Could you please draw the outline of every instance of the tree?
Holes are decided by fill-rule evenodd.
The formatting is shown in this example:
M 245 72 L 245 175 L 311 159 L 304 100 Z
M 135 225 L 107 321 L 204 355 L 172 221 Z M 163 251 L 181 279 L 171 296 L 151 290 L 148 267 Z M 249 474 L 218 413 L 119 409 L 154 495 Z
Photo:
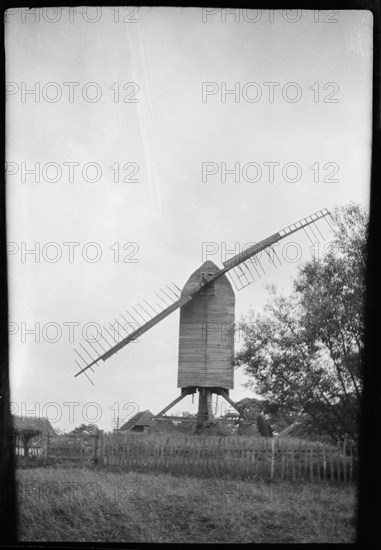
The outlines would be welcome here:
M 268 419 L 265 418 L 263 414 L 259 414 L 257 418 L 257 425 L 259 433 L 264 437 L 273 437 L 273 433 L 272 428 L 268 420 Z
M 78 427 L 77 427 L 70 432 L 70 434 L 77 435 L 92 435 L 97 433 L 98 429 L 97 425 L 93 424 L 82 424 Z
M 337 208 L 333 213 L 335 236 L 326 254 L 321 258 L 314 258 L 300 268 L 289 296 L 280 295 L 274 287 L 269 288 L 270 298 L 262 313 L 251 311 L 240 327 L 244 338 L 243 349 L 236 355 L 235 362 L 237 366 L 242 366 L 251 379 L 248 385 L 287 415 L 291 421 L 302 415 L 304 424 L 311 433 L 328 435 L 335 440 L 347 437 L 356 438 L 358 433 L 358 417 L 362 387 L 364 335 L 365 265 L 366 258 L 367 218 L 365 212 L 357 205 L 351 204 L 345 207 Z

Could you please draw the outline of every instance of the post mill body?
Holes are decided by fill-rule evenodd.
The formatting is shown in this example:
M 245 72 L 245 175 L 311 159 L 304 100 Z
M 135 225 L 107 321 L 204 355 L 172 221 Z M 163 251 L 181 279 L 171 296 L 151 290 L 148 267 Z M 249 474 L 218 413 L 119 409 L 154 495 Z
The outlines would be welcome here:
M 198 430 L 213 419 L 211 402 L 213 393 L 220 394 L 234 388 L 234 373 L 232 364 L 234 351 L 235 294 L 227 276 L 223 276 L 205 286 L 203 291 L 199 293 L 189 302 L 180 309 L 179 348 L 178 373 L 178 386 L 184 394 L 199 392 L 199 403 L 197 423 Z M 188 294 L 203 281 L 208 280 L 220 270 L 213 262 L 207 261 L 190 276 L 182 291 L 182 296 Z

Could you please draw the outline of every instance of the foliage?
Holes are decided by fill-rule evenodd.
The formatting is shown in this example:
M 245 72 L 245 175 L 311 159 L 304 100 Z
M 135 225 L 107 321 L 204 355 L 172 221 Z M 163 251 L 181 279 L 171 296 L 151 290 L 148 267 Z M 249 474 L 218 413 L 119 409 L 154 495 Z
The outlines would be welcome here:
M 75 435 L 82 435 L 80 434 L 87 435 L 91 435 L 97 433 L 98 429 L 97 425 L 93 424 L 84 424 L 84 423 L 77 427 L 69 433 Z
M 356 204 L 335 209 L 333 215 L 335 236 L 326 254 L 321 258 L 315 258 L 300 268 L 291 295 L 280 295 L 274 287 L 269 287 L 270 299 L 262 312 L 251 311 L 240 327 L 244 337 L 243 349 L 236 355 L 235 364 L 243 367 L 251 379 L 247 385 L 278 407 L 278 412 L 289 417 L 290 423 L 303 413 L 303 423 L 307 431 L 329 435 L 334 441 L 346 437 L 356 438 L 358 430 L 358 416 L 362 386 L 364 335 L 365 263 L 366 259 L 367 219 L 364 211 Z
M 61 428 L 57 427 L 56 429 L 55 427 L 55 431 L 57 435 L 61 436 L 66 434 L 66 430 L 65 428 Z

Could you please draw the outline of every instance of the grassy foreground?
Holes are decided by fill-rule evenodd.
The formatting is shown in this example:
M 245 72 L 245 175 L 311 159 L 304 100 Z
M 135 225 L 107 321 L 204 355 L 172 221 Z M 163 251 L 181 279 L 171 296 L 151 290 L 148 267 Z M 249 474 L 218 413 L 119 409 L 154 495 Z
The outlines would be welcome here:
M 33 468 L 18 470 L 19 536 L 20 541 L 131 542 L 215 543 L 292 543 L 355 542 L 356 491 L 352 486 L 252 482 L 203 479 L 188 477 L 175 477 L 168 474 L 152 475 L 133 472 L 125 473 L 75 468 Z

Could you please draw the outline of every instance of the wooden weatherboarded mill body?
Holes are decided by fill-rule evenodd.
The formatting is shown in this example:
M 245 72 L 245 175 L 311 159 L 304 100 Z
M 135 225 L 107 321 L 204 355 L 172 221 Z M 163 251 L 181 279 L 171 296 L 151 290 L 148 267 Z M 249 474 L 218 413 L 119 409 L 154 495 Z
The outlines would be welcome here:
M 156 416 L 156 420 L 172 418 L 163 415 L 187 395 L 199 392 L 199 405 L 197 428 L 201 430 L 212 417 L 211 398 L 213 393 L 223 396 L 241 415 L 241 409 L 229 398 L 229 390 L 233 389 L 234 319 L 235 298 L 233 289 L 226 275 L 228 271 L 238 269 L 236 275 L 243 287 L 255 281 L 259 274 L 256 262 L 261 266 L 259 256 L 262 251 L 267 252 L 270 258 L 269 249 L 276 256 L 274 245 L 280 240 L 303 229 L 312 243 L 311 236 L 305 231 L 309 226 L 314 239 L 318 238 L 311 227 L 319 220 L 330 215 L 327 210 L 323 210 L 293 224 L 249 247 L 223 264 L 224 268 L 218 268 L 213 262 L 207 261 L 192 274 L 181 291 L 176 285 L 160 290 L 167 298 L 154 293 L 166 303 L 167 307 L 159 312 L 146 301 L 144 306 L 139 304 L 141 311 L 134 308 L 134 314 L 128 312 L 136 329 L 129 333 L 128 327 L 132 323 L 122 315 L 125 324 L 121 323 L 123 329 L 127 335 L 114 344 L 110 343 L 114 338 L 106 328 L 99 351 L 90 342 L 91 350 L 81 343 L 81 350 L 76 352 L 81 362 L 75 360 L 80 369 L 75 376 L 85 373 L 101 360 L 105 361 L 110 357 L 179 308 L 180 316 L 178 378 L 178 386 L 181 390 L 181 394 Z M 98 356 L 89 363 L 83 356 L 84 351 L 91 358 L 95 351 Z M 143 324 L 139 323 L 135 316 L 136 312 L 143 320 Z M 155 313 L 152 317 L 147 310 L 147 306 Z M 149 320 L 144 320 L 144 314 L 148 316 Z M 173 303 L 168 304 L 167 299 Z
M 234 373 L 232 363 L 234 355 L 234 339 L 235 295 L 233 289 L 227 277 L 223 275 L 208 286 L 193 299 L 183 306 L 180 311 L 178 378 L 178 386 L 185 394 L 199 392 L 198 430 L 212 418 L 211 401 L 213 392 L 218 393 L 222 390 L 227 392 L 234 387 Z M 205 276 L 215 275 L 220 269 L 212 262 L 208 260 L 190 276 L 180 295 L 185 296 L 197 287 Z
M 178 387 L 182 388 L 191 387 L 220 387 L 227 390 L 234 388 L 234 380 L 232 363 L 234 347 L 235 294 L 227 277 L 223 275 L 192 300 L 182 307 L 180 313 L 179 348 L 178 377 Z M 215 273 L 219 271 L 218 267 L 211 261 L 207 261 L 193 273 L 183 288 L 182 295 L 187 294 L 200 283 L 204 273 Z

